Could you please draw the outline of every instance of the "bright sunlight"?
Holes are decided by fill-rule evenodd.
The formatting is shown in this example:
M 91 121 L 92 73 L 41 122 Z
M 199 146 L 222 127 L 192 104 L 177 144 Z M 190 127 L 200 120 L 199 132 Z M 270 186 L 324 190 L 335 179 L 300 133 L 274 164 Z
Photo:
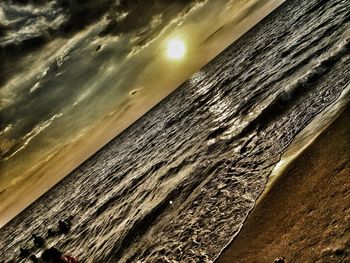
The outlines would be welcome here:
M 170 59 L 178 60 L 179 59 L 183 58 L 186 52 L 186 48 L 184 42 L 180 39 L 170 39 L 167 45 L 167 54 Z

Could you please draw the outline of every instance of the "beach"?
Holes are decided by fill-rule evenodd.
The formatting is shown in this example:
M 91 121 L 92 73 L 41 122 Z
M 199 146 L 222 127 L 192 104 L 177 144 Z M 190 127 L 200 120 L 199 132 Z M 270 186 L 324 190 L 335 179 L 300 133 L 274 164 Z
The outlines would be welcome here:
M 350 109 L 349 104 L 344 112 L 305 149 L 297 158 L 293 160 L 262 196 L 246 221 L 240 232 L 219 258 L 216 263 L 251 262 L 272 262 L 279 257 L 284 258 L 285 262 L 350 262 L 350 179 L 350 150 L 349 146 L 350 138 Z

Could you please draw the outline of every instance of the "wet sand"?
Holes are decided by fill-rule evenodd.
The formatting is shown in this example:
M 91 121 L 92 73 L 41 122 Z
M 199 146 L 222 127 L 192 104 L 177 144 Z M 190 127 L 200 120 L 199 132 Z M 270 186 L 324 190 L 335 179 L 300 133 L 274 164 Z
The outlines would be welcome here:
M 247 262 L 252 263 L 274 262 L 276 258 L 283 257 L 286 262 L 350 262 L 350 115 L 350 106 L 299 156 L 289 164 L 282 174 L 263 195 L 243 226 L 241 231 L 233 241 L 224 251 L 216 262 L 221 263 Z

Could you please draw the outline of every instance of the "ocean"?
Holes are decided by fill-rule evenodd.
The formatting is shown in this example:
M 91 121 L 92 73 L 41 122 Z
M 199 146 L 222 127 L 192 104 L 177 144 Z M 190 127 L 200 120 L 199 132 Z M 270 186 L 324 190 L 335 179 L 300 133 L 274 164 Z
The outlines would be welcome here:
M 231 45 L 132 125 L 105 146 L 0 230 L 0 262 L 27 262 L 19 257 L 19 246 L 32 247 L 31 233 L 36 233 L 46 237 L 48 228 L 56 228 L 58 220 L 72 217 L 72 228 L 69 234 L 47 238 L 47 246 L 55 246 L 85 262 L 212 262 L 239 231 L 257 199 L 264 189 L 271 172 L 296 135 L 324 109 L 335 101 L 350 82 L 350 0 L 296 0 L 285 2 L 242 37 Z M 31 249 L 33 254 L 40 255 L 40 249 Z

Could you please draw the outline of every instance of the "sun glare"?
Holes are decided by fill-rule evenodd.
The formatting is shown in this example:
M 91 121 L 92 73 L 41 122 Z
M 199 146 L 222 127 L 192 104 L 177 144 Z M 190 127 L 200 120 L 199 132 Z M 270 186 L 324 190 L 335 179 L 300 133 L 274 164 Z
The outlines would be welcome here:
M 186 52 L 186 48 L 184 43 L 182 40 L 178 39 L 171 39 L 167 44 L 167 54 L 170 59 L 178 60 L 179 59 L 183 58 Z

